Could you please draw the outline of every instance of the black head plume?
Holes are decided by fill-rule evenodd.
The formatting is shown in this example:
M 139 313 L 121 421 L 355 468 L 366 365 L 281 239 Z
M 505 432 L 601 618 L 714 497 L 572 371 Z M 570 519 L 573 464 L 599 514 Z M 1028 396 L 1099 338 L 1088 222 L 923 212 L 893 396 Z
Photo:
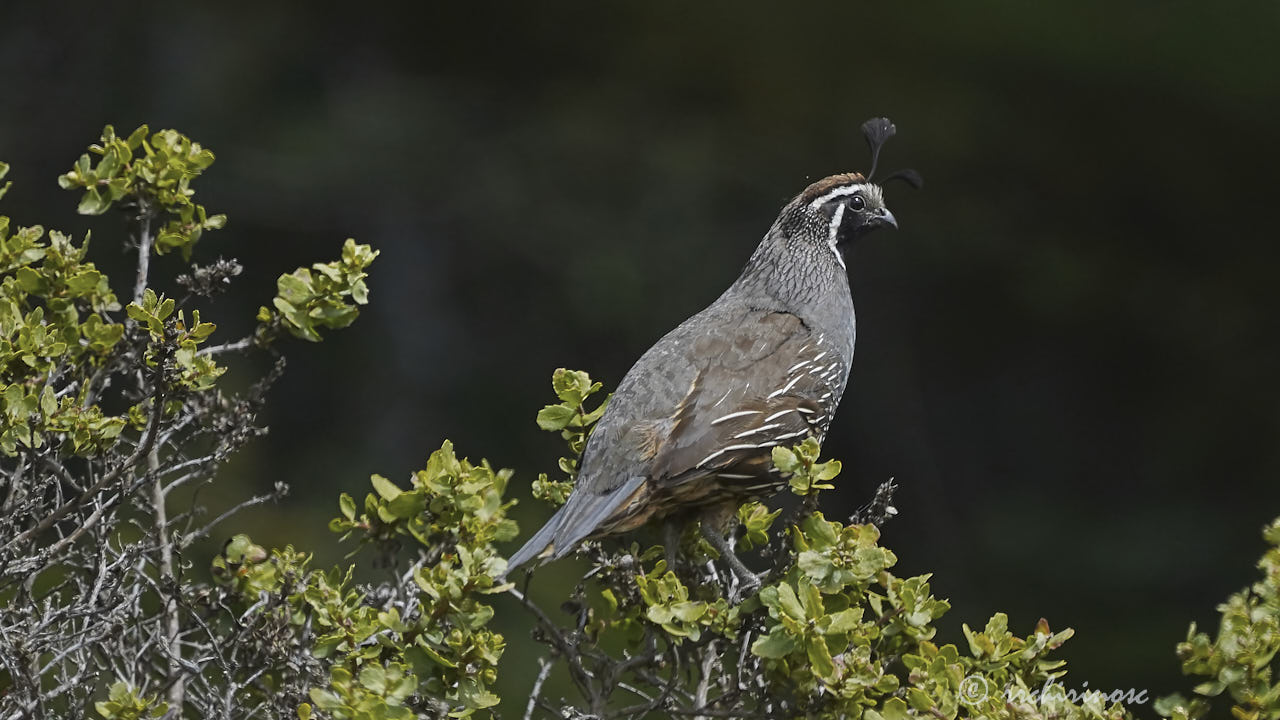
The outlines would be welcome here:
M 894 180 L 900 180 L 907 183 L 914 189 L 918 190 L 923 187 L 923 178 L 916 170 L 907 168 L 896 171 L 885 177 L 880 183 L 882 185 Z
M 867 141 L 871 151 L 871 168 L 867 175 L 868 179 L 873 177 L 877 168 L 880 151 L 884 143 L 896 133 L 896 126 L 887 118 L 881 117 L 867 120 L 862 124 L 861 129 Z
M 870 118 L 862 124 L 861 129 L 871 150 L 871 167 L 866 177 L 869 181 L 873 179 L 877 168 L 880 151 L 885 142 L 896 134 L 896 127 L 887 117 Z M 890 174 L 880 184 L 882 185 L 892 180 L 901 180 L 918 190 L 923 186 L 923 180 L 919 173 L 911 169 L 903 169 Z

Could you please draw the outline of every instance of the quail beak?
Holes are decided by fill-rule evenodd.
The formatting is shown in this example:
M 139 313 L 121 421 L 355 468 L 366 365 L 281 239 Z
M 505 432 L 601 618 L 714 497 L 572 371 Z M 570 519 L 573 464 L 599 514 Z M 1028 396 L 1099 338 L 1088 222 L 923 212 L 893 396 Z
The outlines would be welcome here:
M 889 209 L 885 208 L 877 208 L 874 212 L 871 222 L 874 227 L 882 227 L 886 226 L 894 229 L 898 229 L 898 224 L 895 217 Z

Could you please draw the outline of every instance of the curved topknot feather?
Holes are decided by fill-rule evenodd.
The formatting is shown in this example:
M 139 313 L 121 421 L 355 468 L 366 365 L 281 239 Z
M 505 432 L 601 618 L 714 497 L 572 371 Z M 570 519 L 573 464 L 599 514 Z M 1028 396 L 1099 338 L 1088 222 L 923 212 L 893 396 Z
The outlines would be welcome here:
M 861 129 L 871 151 L 871 167 L 866 176 L 868 180 L 873 180 L 877 169 L 880 151 L 885 142 L 896 134 L 896 126 L 886 117 L 870 118 L 862 124 Z M 902 180 L 916 190 L 923 188 L 923 179 L 919 173 L 912 169 L 903 169 L 894 172 L 878 183 L 882 185 L 893 180 Z
M 861 129 L 871 150 L 871 168 L 867 175 L 868 178 L 873 178 L 877 168 L 880 151 L 884 143 L 890 138 L 896 134 L 896 126 L 886 117 L 870 118 L 862 124 Z

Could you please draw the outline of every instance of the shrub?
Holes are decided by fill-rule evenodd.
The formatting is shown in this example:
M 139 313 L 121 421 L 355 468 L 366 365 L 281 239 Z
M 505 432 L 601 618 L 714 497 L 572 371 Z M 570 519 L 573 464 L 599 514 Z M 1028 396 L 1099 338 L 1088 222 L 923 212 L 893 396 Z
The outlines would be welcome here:
M 564 626 L 504 577 L 507 563 L 499 546 L 518 535 L 507 494 L 513 472 L 459 457 L 447 440 L 403 486 L 375 474 L 362 501 L 343 493 L 330 527 L 379 569 L 375 581 L 357 586 L 351 561 L 320 569 L 303 550 L 262 548 L 244 534 L 232 534 L 208 569 L 185 561 L 193 544 L 216 533 L 239 509 L 277 499 L 287 488 L 245 500 L 211 518 L 188 502 L 191 488 L 212 483 L 229 456 L 265 432 L 254 420 L 283 365 L 284 334 L 312 342 L 353 322 L 368 299 L 365 271 L 378 252 L 347 239 L 339 259 L 280 276 L 276 295 L 244 338 L 222 339 L 198 306 L 228 286 L 242 269 L 234 259 L 193 265 L 167 289 L 152 276 L 151 256 L 176 252 L 189 262 L 205 232 L 222 229 L 227 219 L 194 202 L 193 182 L 215 161 L 212 153 L 176 131 L 140 128 L 122 139 L 110 127 L 59 183 L 80 193 L 80 213 L 122 211 L 137 261 L 132 288 L 124 304 L 88 256 L 88 242 L 0 218 L 0 447 L 5 481 L 0 516 L 0 709 L 5 717 L 398 718 L 492 716 L 501 699 L 493 692 L 507 641 L 491 627 L 497 603 L 524 609 L 542 653 L 527 695 L 508 699 L 507 713 L 560 718 L 716 717 L 1125 719 L 1145 698 L 1064 691 L 1058 649 L 1073 634 L 1042 621 L 1016 634 L 1002 613 L 947 643 L 935 625 L 950 605 L 932 593 L 929 575 L 897 577 L 895 553 L 880 544 L 879 526 L 895 515 L 890 482 L 849 520 L 824 516 L 819 498 L 842 470 L 811 440 L 773 453 L 796 501 L 786 511 L 752 501 L 738 509 L 733 537 L 739 551 L 762 570 L 759 587 L 746 587 L 692 526 L 672 550 L 631 539 L 584 543 L 585 573 L 563 593 Z M 1280 686 L 1273 677 L 1280 636 L 1280 519 L 1265 530 L 1264 579 L 1225 602 L 1216 638 L 1192 628 L 1177 651 L 1186 674 L 1204 677 L 1190 701 L 1178 694 L 1155 702 L 1157 712 L 1176 719 L 1205 717 L 1213 697 L 1229 695 L 1232 715 L 1243 720 L 1280 719 Z M 534 498 L 557 507 L 572 489 L 580 455 L 608 400 L 586 373 L 561 369 L 551 379 L 557 401 L 537 413 L 538 426 L 561 435 L 568 449 L 555 478 L 542 473 L 531 484 Z M 222 380 L 227 364 L 252 352 L 274 358 L 273 369 L 248 387 L 232 389 Z M 559 669 L 577 696 L 554 698 L 547 681 Z

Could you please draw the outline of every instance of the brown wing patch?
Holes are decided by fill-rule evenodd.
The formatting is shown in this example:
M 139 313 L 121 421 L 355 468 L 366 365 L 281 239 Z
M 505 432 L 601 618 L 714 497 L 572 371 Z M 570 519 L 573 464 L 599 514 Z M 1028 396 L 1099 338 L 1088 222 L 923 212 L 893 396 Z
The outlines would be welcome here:
M 649 461 L 656 455 L 667 432 L 670 422 L 640 421 L 623 430 L 621 441 L 634 450 L 638 459 L 645 462 Z
M 700 497 L 705 493 L 690 486 L 709 483 L 749 488 L 767 484 L 773 477 L 770 455 L 774 445 L 801 441 L 807 434 L 821 434 L 811 419 L 817 418 L 821 395 L 828 392 L 825 373 L 813 374 L 814 362 L 801 360 L 823 354 L 823 341 L 793 314 L 775 312 L 698 340 L 700 344 L 712 349 L 687 395 L 669 435 L 660 444 L 648 477 L 660 488 Z M 708 376 L 717 378 L 714 388 L 705 380 Z M 709 480 L 713 476 L 723 476 L 721 481 Z

